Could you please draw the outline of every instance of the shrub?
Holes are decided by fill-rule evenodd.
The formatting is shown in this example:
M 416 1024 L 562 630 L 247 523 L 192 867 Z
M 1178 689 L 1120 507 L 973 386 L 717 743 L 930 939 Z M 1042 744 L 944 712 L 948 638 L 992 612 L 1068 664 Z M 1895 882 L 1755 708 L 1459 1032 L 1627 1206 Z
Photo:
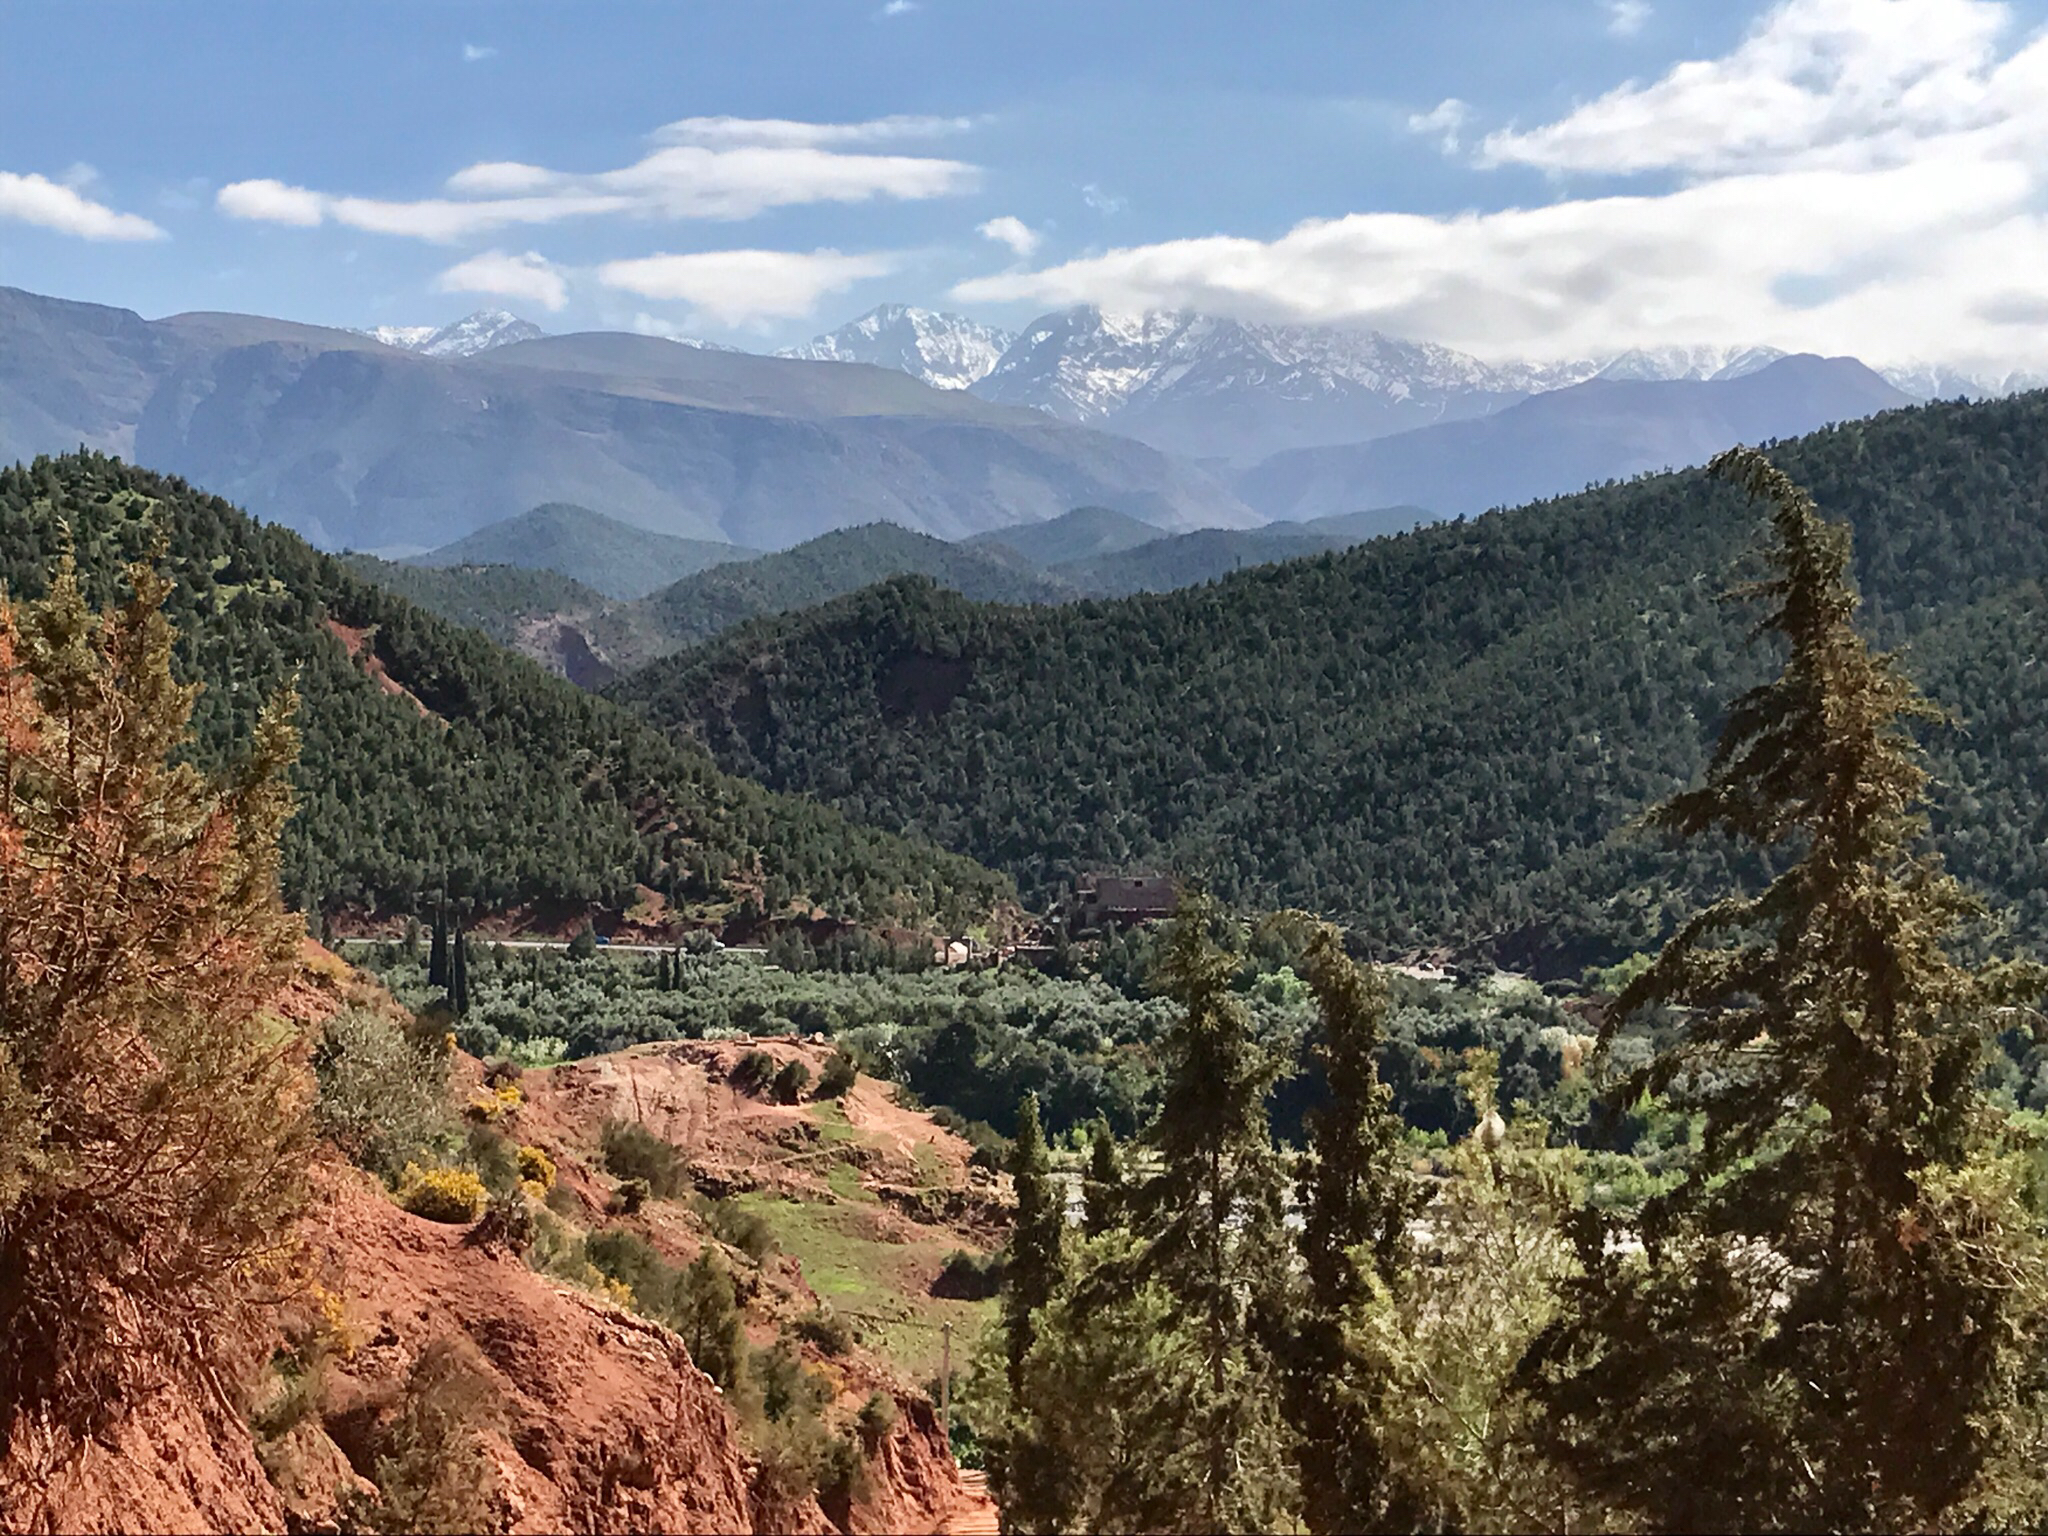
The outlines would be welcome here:
M 745 1364 L 745 1338 L 733 1280 L 716 1251 L 707 1246 L 683 1273 L 675 1291 L 675 1309 L 671 1324 L 682 1338 L 694 1363 L 729 1393 L 736 1388 Z
M 557 1174 L 556 1165 L 541 1148 L 523 1144 L 518 1150 L 517 1157 L 518 1174 L 522 1184 L 537 1185 L 536 1197 L 542 1197 L 555 1185 Z
M 843 1049 L 835 1052 L 824 1068 L 819 1081 L 817 1097 L 823 1099 L 838 1099 L 854 1086 L 858 1077 L 858 1068 L 854 1058 Z
M 471 1235 L 470 1241 L 482 1247 L 502 1246 L 523 1255 L 531 1249 L 538 1235 L 538 1210 L 523 1186 L 510 1194 L 492 1196 L 481 1220 Z
M 955 1250 L 945 1261 L 940 1274 L 931 1287 L 932 1295 L 961 1300 L 982 1300 L 999 1294 L 1007 1267 L 1007 1255 L 1002 1252 L 979 1256 L 964 1250 Z
M 705 1213 L 712 1232 L 718 1239 L 738 1249 L 758 1266 L 776 1247 L 772 1229 L 764 1218 L 730 1199 L 721 1199 L 710 1203 Z
M 610 1208 L 617 1214 L 630 1215 L 637 1214 L 649 1197 L 650 1189 L 647 1181 L 639 1178 L 630 1178 L 621 1182 L 614 1192 Z
M 834 1311 L 821 1306 L 812 1310 L 798 1321 L 796 1328 L 799 1337 L 815 1346 L 824 1354 L 835 1357 L 843 1356 L 851 1352 L 857 1342 L 851 1325 Z
M 473 1223 L 482 1214 L 488 1199 L 488 1192 L 482 1180 L 471 1170 L 442 1168 L 422 1169 L 415 1164 L 407 1164 L 397 1191 L 397 1202 L 409 1212 L 439 1222 L 461 1224 Z
M 782 1065 L 775 1074 L 772 1085 L 774 1098 L 782 1104 L 794 1104 L 800 1101 L 804 1090 L 808 1086 L 811 1076 L 809 1067 L 803 1061 L 792 1059 Z
M 742 1091 L 758 1096 L 768 1092 L 777 1075 L 777 1065 L 774 1057 L 767 1052 L 755 1050 L 745 1054 L 733 1071 L 732 1080 Z
M 492 1196 L 508 1195 L 517 1188 L 521 1177 L 516 1144 L 489 1126 L 472 1124 L 464 1137 L 461 1161 L 475 1172 Z
M 658 1198 L 676 1198 L 690 1187 L 686 1160 L 676 1147 L 658 1137 L 639 1121 L 606 1120 L 600 1132 L 601 1153 L 606 1170 L 618 1178 L 643 1180 L 650 1194 Z
M 433 1158 L 452 1144 L 457 1127 L 448 1095 L 446 1061 L 440 1052 L 418 1045 L 395 1020 L 364 1009 L 347 1009 L 327 1021 L 312 1057 L 319 1089 L 315 1113 L 320 1130 L 356 1164 L 388 1179 L 410 1162 Z
M 498 1395 L 488 1367 L 465 1335 L 451 1334 L 436 1338 L 424 1348 L 408 1375 L 397 1414 L 378 1439 L 373 1476 L 381 1499 L 373 1510 L 356 1509 L 354 1523 L 394 1533 L 483 1531 L 493 1528 L 495 1479 L 480 1436 L 498 1414 Z
M 898 1420 L 898 1409 L 894 1398 L 886 1392 L 876 1391 L 867 1400 L 857 1414 L 856 1423 L 864 1442 L 871 1451 L 893 1430 Z
M 523 1076 L 524 1068 L 517 1061 L 509 1058 L 499 1058 L 488 1063 L 483 1074 L 483 1083 L 493 1091 L 508 1083 L 518 1083 Z

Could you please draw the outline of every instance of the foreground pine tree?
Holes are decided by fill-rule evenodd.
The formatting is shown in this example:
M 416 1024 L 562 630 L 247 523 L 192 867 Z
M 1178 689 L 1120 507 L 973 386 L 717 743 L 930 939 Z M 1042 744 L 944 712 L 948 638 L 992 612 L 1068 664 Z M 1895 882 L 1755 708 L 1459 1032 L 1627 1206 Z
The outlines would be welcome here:
M 1380 1080 L 1376 1059 L 1383 1040 L 1387 997 L 1378 977 L 1350 961 L 1335 930 L 1316 922 L 1305 950 L 1304 970 L 1320 1011 L 1323 1036 L 1317 1051 L 1328 1087 L 1328 1100 L 1309 1115 L 1310 1146 L 1297 1171 L 1304 1219 L 1298 1241 L 1304 1263 L 1306 1294 L 1293 1322 L 1284 1401 L 1295 1436 L 1303 1518 L 1312 1532 L 1362 1531 L 1412 1525 L 1412 1510 L 1380 1447 L 1376 1398 L 1386 1388 L 1378 1371 L 1352 1347 L 1346 1329 L 1374 1287 L 1393 1284 L 1411 1261 L 1408 1223 L 1427 1200 L 1422 1185 L 1408 1170 L 1402 1123 L 1391 1107 L 1392 1091 Z
M 1545 1439 L 1554 1461 L 1599 1501 L 1664 1529 L 1917 1529 L 2019 1517 L 2015 1454 L 2034 1419 L 2048 1257 L 2024 1198 L 2031 1179 L 1977 1084 L 1984 1048 L 2009 998 L 2040 991 L 2040 977 L 2011 967 L 1966 967 L 1951 948 L 1980 907 L 1919 845 L 1926 777 L 1906 724 L 1936 714 L 1887 655 L 1873 653 L 1854 629 L 1848 536 L 1760 454 L 1737 449 L 1712 468 L 1770 506 L 1773 575 L 1737 594 L 1770 605 L 1757 630 L 1787 646 L 1783 674 L 1736 701 L 1703 785 L 1660 808 L 1654 824 L 1685 839 L 1718 833 L 1770 850 L 1784 870 L 1760 894 L 1729 896 L 1691 919 L 1617 1002 L 1605 1029 L 1655 1009 L 1678 1010 L 1680 1037 L 1632 1086 L 1705 1112 L 1705 1146 L 1682 1186 L 1647 1205 L 1635 1232 L 1586 1216 L 1578 1236 L 1584 1279 L 1567 1289 L 1568 1312 L 1533 1349 L 1524 1373 L 1547 1412 Z
M 1037 1094 L 1028 1092 L 1021 1101 L 1010 1163 L 1018 1210 L 1010 1238 L 1002 1304 L 1009 1374 L 1013 1391 L 1034 1337 L 1036 1313 L 1045 1306 L 1062 1276 L 1062 1243 L 1065 1225 L 1064 1198 L 1052 1174 L 1042 1131 Z
M 1203 1461 L 1187 1526 L 1215 1530 L 1265 1529 L 1291 1517 L 1296 1500 L 1285 1426 L 1279 1415 L 1279 1354 L 1290 1326 L 1291 1279 L 1283 1217 L 1286 1172 L 1272 1143 L 1268 1102 L 1280 1065 L 1253 1033 L 1248 1009 L 1233 988 L 1239 956 L 1216 939 L 1224 916 L 1210 897 L 1190 892 L 1172 925 L 1158 965 L 1160 989 L 1182 1012 L 1161 1046 L 1167 1080 L 1153 1137 L 1160 1170 L 1130 1192 L 1135 1227 L 1148 1242 L 1138 1271 L 1174 1296 L 1202 1365 L 1201 1384 L 1184 1428 Z
M 266 1011 L 294 964 L 303 928 L 278 901 L 277 837 L 290 812 L 295 700 L 288 692 L 261 711 L 246 762 L 214 780 L 179 759 L 196 691 L 171 675 L 173 632 L 160 610 L 170 584 L 149 565 L 131 567 L 132 601 L 102 616 L 88 609 L 67 556 L 42 601 L 0 609 L 0 1455 L 33 1461 L 115 1413 L 144 1381 L 212 1351 L 252 1282 L 282 1251 L 301 1197 L 308 1085 L 294 1033 Z M 28 1518 L 0 1487 L 0 1525 Z

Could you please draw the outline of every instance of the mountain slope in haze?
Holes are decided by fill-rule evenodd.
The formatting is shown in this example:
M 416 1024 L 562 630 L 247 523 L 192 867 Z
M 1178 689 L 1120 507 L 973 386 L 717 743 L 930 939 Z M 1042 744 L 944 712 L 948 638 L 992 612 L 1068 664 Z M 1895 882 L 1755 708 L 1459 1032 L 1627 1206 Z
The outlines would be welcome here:
M 626 522 L 680 537 L 781 548 L 835 528 L 886 519 L 948 538 L 1056 515 L 1082 503 L 1117 504 L 1170 528 L 1258 522 L 1217 479 L 1136 442 L 924 385 L 890 369 L 758 357 L 615 334 L 551 337 L 494 347 L 471 357 L 431 358 L 397 350 L 366 336 L 250 316 L 183 315 L 149 323 L 124 311 L 0 291 L 0 461 L 91 444 L 183 474 L 323 544 L 364 549 L 436 547 L 550 500 L 594 504 Z
M 900 370 L 936 389 L 963 390 L 988 375 L 1015 338 L 1014 334 L 962 317 L 892 303 L 880 307 L 838 329 L 799 346 L 783 349 L 777 356 L 818 361 L 857 362 Z
M 635 599 L 714 565 L 757 557 L 762 551 L 729 544 L 677 538 L 636 527 L 572 503 L 548 503 L 480 530 L 443 547 L 407 559 L 406 564 L 435 567 L 501 565 L 554 572 L 614 599 Z
M 1622 381 L 1601 379 L 1536 396 L 1482 420 L 1454 423 L 1347 447 L 1306 449 L 1275 455 L 1239 477 L 1238 490 L 1249 503 L 1273 519 L 1302 519 L 1390 503 L 1418 503 L 1443 516 L 1467 515 L 1657 470 L 1701 463 L 1731 443 L 1784 438 L 1913 403 L 1910 399 L 1854 359 L 1803 355 L 1779 359 L 1754 372 L 1706 381 Z
M 1139 546 L 1051 566 L 1048 573 L 1071 584 L 1081 595 L 1111 598 L 1172 591 L 1210 581 L 1244 569 L 1347 548 L 1366 536 L 1320 531 L 1302 525 L 1285 523 L 1251 530 L 1201 530 L 1154 540 Z
M 1113 509 L 1101 507 L 1080 507 L 1053 519 L 980 534 L 966 541 L 971 547 L 999 544 L 1041 567 L 1115 553 L 1165 537 L 1166 532 Z
M 304 910 L 420 911 L 437 892 L 478 907 L 561 913 L 629 907 L 645 886 L 706 917 L 780 909 L 795 897 L 853 917 L 949 909 L 951 921 L 999 897 L 1004 884 L 966 861 L 848 822 L 837 814 L 722 775 L 702 752 L 673 745 L 620 711 L 473 634 L 372 585 L 282 528 L 257 524 L 223 500 L 99 455 L 73 455 L 0 471 L 0 587 L 25 598 L 39 592 L 69 530 L 92 601 L 115 598 L 122 564 L 147 548 L 155 526 L 168 538 L 180 673 L 206 683 L 193 718 L 202 759 L 221 761 L 271 692 L 295 674 L 302 697 L 298 811 L 284 836 L 284 892 Z
M 950 543 L 885 522 L 829 533 L 795 548 L 742 564 L 722 565 L 685 579 L 651 595 L 639 608 L 645 621 L 659 633 L 665 651 L 707 639 L 749 619 L 809 607 L 898 575 L 920 575 L 972 600 L 1008 604 L 1056 603 L 1076 595 L 1068 584 L 1035 568 L 1029 560 L 1001 546 Z
M 1206 877 L 1225 898 L 1259 906 L 1302 906 L 1352 920 L 1379 951 L 1464 944 L 1558 975 L 1654 945 L 1680 911 L 1731 876 L 1723 849 L 1700 843 L 1670 854 L 1632 828 L 1641 810 L 1699 774 L 1727 701 L 1778 661 L 1743 644 L 1750 615 L 1719 602 L 1759 538 L 1763 515 L 1734 491 L 1691 471 L 1640 480 L 1243 573 L 1168 595 L 1040 609 L 988 609 L 906 579 L 778 620 L 761 621 L 621 682 L 612 694 L 711 749 L 725 766 L 777 787 L 820 793 L 853 814 L 912 828 L 1015 874 L 1031 899 L 1052 901 L 1087 869 L 1163 866 Z M 1912 642 L 1909 666 L 1962 730 L 1929 734 L 1939 794 L 1934 841 L 1958 874 L 2010 906 L 2027 946 L 2048 949 L 2048 738 L 2033 723 L 2048 715 L 2048 513 L 2048 394 L 1982 405 L 1925 407 L 1831 428 L 1774 449 L 1774 459 L 1853 529 L 1865 620 L 1883 645 Z

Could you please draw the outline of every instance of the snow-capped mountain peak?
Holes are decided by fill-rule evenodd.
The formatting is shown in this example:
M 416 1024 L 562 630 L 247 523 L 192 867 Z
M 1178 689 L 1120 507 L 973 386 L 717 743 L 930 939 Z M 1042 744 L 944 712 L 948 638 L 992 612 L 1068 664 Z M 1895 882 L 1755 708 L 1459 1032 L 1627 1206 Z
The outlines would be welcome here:
M 854 362 L 899 369 L 938 389 L 966 389 L 988 375 L 1014 339 L 1010 333 L 962 317 L 893 303 L 879 307 L 856 320 L 800 346 L 782 349 L 777 356 L 806 360 Z
M 512 343 L 536 339 L 547 335 L 537 326 L 504 310 L 483 310 L 443 327 L 403 326 L 381 326 L 359 332 L 385 344 L 432 357 L 466 357 Z

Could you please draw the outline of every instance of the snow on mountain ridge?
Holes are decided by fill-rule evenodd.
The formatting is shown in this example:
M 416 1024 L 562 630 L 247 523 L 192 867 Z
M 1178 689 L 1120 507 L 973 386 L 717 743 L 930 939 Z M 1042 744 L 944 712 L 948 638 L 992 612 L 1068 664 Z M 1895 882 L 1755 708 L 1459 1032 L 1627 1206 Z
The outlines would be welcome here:
M 530 322 L 503 310 L 481 310 L 443 327 L 419 326 L 383 326 L 357 331 L 387 345 L 437 358 L 472 356 L 502 345 L 539 338 L 548 334 Z
M 907 306 L 883 305 L 846 325 L 802 345 L 781 349 L 776 356 L 815 361 L 855 362 L 899 369 L 938 389 L 964 390 L 986 376 L 1015 339 L 1011 333 L 961 317 Z

